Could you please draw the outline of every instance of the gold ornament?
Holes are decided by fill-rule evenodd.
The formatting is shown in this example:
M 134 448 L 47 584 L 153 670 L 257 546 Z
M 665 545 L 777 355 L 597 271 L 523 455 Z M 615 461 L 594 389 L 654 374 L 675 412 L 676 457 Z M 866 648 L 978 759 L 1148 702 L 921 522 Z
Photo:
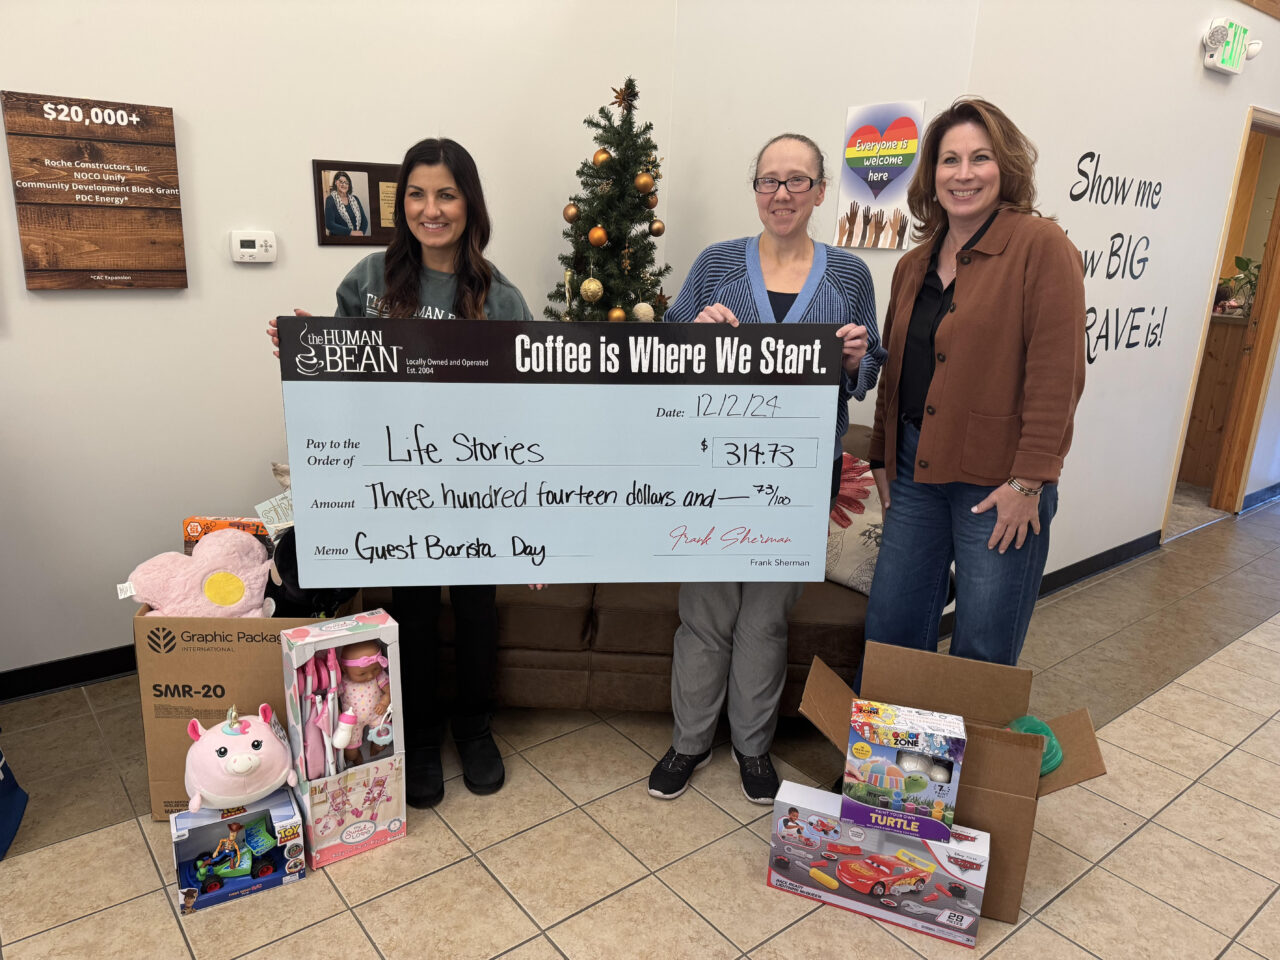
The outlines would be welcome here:
M 632 309 L 632 315 L 635 320 L 643 322 L 651 322 L 654 320 L 655 312 L 653 308 L 649 303 L 641 302 L 635 305 Z
M 654 191 L 646 195 L 645 202 L 648 209 L 655 209 L 658 204 L 658 194 Z
M 634 180 L 635 189 L 642 194 L 647 194 L 654 190 L 656 184 L 653 176 L 650 173 L 644 172 L 637 174 Z
M 626 312 L 620 306 L 615 306 L 608 311 L 608 320 L 611 322 L 621 322 L 626 320 Z
M 582 299 L 590 303 L 594 303 L 598 301 L 602 298 L 604 290 L 603 285 L 599 280 L 593 277 L 589 277 L 582 282 L 579 289 L 579 294 Z
M 601 148 L 593 154 L 592 162 L 595 167 L 599 167 L 605 163 L 613 159 L 612 154 L 606 148 Z
M 649 232 L 652 237 L 661 237 L 665 232 L 665 225 L 663 221 L 659 219 L 654 219 L 649 226 Z
M 631 267 L 631 262 L 630 257 L 631 251 L 628 240 L 622 254 L 621 265 L 624 272 L 629 274 Z
M 591 245 L 598 247 L 603 247 L 608 241 L 608 234 L 602 226 L 598 225 L 590 229 L 588 235 L 588 239 Z
M 580 215 L 580 209 L 576 204 L 571 202 L 564 207 L 563 212 L 563 217 L 565 221 L 571 224 L 576 222 Z

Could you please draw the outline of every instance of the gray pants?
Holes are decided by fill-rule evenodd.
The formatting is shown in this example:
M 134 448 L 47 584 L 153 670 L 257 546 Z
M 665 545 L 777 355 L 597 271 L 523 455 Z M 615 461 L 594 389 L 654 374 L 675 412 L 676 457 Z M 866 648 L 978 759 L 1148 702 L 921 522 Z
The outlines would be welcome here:
M 711 747 L 721 705 L 727 692 L 732 743 L 743 756 L 767 754 L 772 743 L 785 679 L 787 648 L 787 624 L 790 611 L 803 591 L 803 583 L 746 582 L 710 583 L 683 583 L 679 596 L 681 624 L 675 633 L 672 676 L 672 706 L 675 719 L 673 745 L 677 752 L 696 756 Z

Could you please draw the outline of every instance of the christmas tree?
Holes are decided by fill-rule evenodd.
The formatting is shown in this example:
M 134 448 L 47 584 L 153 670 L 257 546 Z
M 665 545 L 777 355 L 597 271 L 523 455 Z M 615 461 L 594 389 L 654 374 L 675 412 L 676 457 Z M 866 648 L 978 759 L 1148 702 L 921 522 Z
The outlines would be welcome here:
M 637 127 L 634 116 L 638 94 L 634 80 L 628 77 L 620 89 L 615 88 L 613 103 L 618 109 L 617 121 L 607 105 L 600 107 L 596 116 L 585 118 L 584 125 L 595 131 L 594 140 L 600 149 L 577 170 L 583 191 L 573 196 L 562 212 L 568 225 L 562 234 L 572 249 L 558 258 L 565 271 L 565 279 L 547 296 L 551 304 L 543 310 L 546 318 L 584 321 L 661 320 L 668 304 L 660 283 L 671 269 L 669 265 L 656 266 L 654 239 L 664 233 L 666 225 L 653 214 L 658 202 L 657 182 L 662 178 L 650 122 Z

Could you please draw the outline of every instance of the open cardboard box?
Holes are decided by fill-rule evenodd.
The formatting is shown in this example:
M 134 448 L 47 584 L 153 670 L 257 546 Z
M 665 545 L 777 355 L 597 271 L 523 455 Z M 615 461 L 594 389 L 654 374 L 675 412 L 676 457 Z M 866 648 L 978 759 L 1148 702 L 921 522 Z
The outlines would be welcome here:
M 1032 671 L 874 643 L 866 643 L 861 696 L 889 703 L 963 715 L 968 737 L 956 808 L 955 821 L 991 834 L 991 862 L 981 915 L 1009 923 L 1017 923 L 1039 797 L 1107 773 L 1086 707 L 1047 721 L 1063 748 L 1063 764 L 1042 779 L 1039 774 L 1043 742 L 1040 736 L 1010 732 L 1003 725 L 1028 712 Z M 835 673 L 815 656 L 799 709 L 843 753 L 847 750 L 853 690 Z

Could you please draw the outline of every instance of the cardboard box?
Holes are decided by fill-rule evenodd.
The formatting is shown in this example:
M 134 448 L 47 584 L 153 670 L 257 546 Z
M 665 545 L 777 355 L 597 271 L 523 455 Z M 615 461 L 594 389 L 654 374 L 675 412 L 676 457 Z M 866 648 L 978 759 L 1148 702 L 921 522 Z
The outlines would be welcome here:
M 957 798 L 955 821 L 990 834 L 993 859 L 983 902 L 983 916 L 1016 924 L 1035 820 L 1037 798 L 1106 773 L 1088 710 L 1084 708 L 1047 721 L 1063 748 L 1063 764 L 1042 779 L 1039 775 L 1043 737 L 1006 731 L 1003 725 L 1028 712 L 1032 671 L 867 642 L 864 657 L 862 697 L 963 715 L 967 734 L 963 776 Z M 814 659 L 799 709 L 842 753 L 847 747 L 853 690 L 818 658 Z
M 816 900 L 969 947 L 975 946 L 990 857 L 988 834 L 957 825 L 951 842 L 932 841 L 880 830 L 866 829 L 839 819 L 841 797 L 836 794 L 784 780 L 775 799 L 771 830 L 767 884 L 775 889 Z
M 186 913 L 301 879 L 305 876 L 300 812 L 289 787 L 282 787 L 266 797 L 247 805 L 223 810 L 204 808 L 194 814 L 185 810 L 170 817 L 171 836 L 182 912 Z M 204 863 L 219 847 L 220 841 L 233 839 L 236 847 L 217 868 Z M 233 838 L 230 827 L 233 823 L 238 827 Z
M 206 727 L 225 720 L 228 708 L 235 705 L 241 713 L 255 713 L 261 703 L 269 703 L 277 715 L 283 717 L 284 693 L 280 683 L 280 631 L 318 622 L 314 619 L 260 618 L 190 618 L 146 616 L 149 608 L 142 604 L 132 621 L 141 697 L 152 817 L 164 821 L 173 813 L 186 809 L 189 801 L 184 784 L 185 758 L 192 742 L 186 728 L 193 717 Z
M 397 622 L 379 609 L 314 625 L 286 630 L 281 636 L 289 741 L 298 778 L 297 790 L 303 814 L 308 865 L 315 869 L 406 836 L 406 807 L 404 779 L 404 739 L 401 725 L 394 719 L 403 716 Z M 299 688 L 298 671 L 319 652 L 364 640 L 376 641 L 384 647 L 392 716 L 392 742 L 376 757 L 367 742 L 362 749 L 365 761 L 332 775 L 308 779 L 304 751 L 302 699 L 306 692 Z M 325 708 L 336 717 L 341 710 L 336 704 Z
M 960 716 L 862 699 L 854 699 L 850 721 L 841 812 L 841 818 L 871 829 L 882 829 L 924 839 L 949 841 L 966 742 L 964 721 Z

